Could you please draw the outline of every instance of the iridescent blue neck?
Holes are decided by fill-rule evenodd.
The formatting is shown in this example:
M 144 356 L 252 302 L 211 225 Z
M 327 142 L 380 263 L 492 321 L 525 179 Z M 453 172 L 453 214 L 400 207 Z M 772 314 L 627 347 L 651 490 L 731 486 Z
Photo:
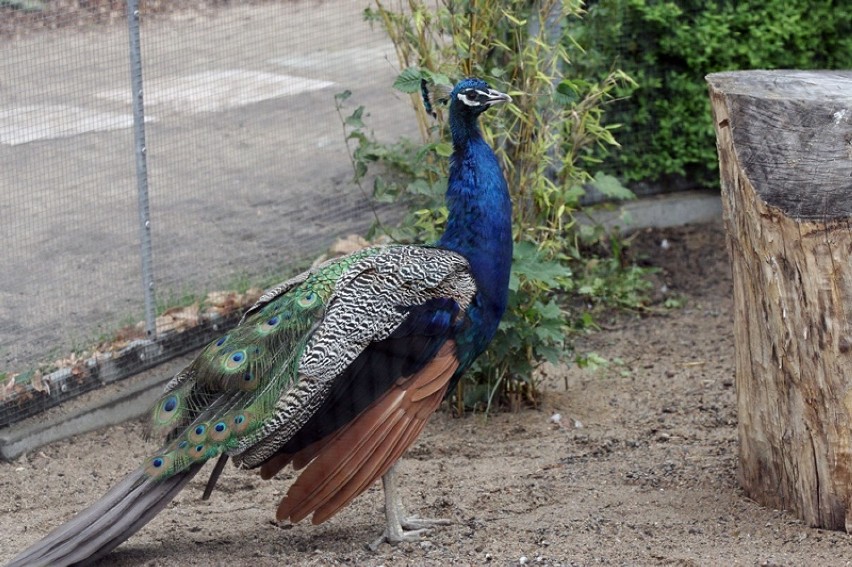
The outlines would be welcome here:
M 511 203 L 506 182 L 495 154 L 482 137 L 474 115 L 466 113 L 462 116 L 455 115 L 451 110 L 450 121 L 454 150 L 451 160 L 446 199 L 450 213 L 445 231 L 438 242 L 439 246 L 458 252 L 467 258 L 477 283 L 478 298 L 489 336 L 493 333 L 506 307 L 512 255 Z

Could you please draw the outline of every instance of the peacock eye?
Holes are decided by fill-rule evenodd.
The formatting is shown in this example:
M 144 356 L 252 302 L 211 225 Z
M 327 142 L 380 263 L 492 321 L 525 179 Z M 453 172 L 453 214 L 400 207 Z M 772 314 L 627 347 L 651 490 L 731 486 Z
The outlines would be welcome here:
M 478 97 L 478 93 L 476 91 L 470 90 L 472 91 L 468 91 L 465 95 L 468 100 L 472 101 L 476 101 Z

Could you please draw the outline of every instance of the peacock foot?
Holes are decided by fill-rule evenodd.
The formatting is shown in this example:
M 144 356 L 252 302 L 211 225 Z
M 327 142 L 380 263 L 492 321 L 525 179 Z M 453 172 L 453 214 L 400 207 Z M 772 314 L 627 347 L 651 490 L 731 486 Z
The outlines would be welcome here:
M 447 519 L 430 519 L 407 515 L 404 510 L 396 486 L 395 465 L 383 476 L 383 484 L 385 495 L 385 510 L 387 522 L 387 526 L 381 536 L 367 546 L 372 551 L 376 551 L 381 544 L 386 542 L 393 545 L 405 542 L 420 541 L 421 537 L 432 530 L 437 525 L 448 525 L 452 522 Z
M 382 543 L 388 543 L 391 545 L 396 545 L 403 542 L 411 542 L 420 541 L 423 535 L 427 534 L 432 531 L 435 526 L 442 525 L 448 525 L 452 522 L 447 519 L 430 519 L 413 516 L 404 519 L 397 523 L 389 522 L 382 535 L 368 545 L 368 549 L 375 552 Z
M 429 531 L 435 527 L 433 526 L 444 525 L 451 525 L 451 520 L 442 518 L 433 519 L 427 518 L 420 518 L 416 516 L 412 516 L 402 521 L 401 524 L 402 529 L 411 531 L 418 530 L 422 530 Z

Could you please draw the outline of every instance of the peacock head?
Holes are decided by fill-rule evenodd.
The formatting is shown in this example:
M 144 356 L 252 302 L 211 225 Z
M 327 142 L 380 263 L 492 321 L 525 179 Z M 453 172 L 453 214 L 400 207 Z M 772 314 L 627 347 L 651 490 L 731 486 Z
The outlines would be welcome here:
M 450 99 L 449 103 L 451 108 L 455 107 L 462 112 L 470 112 L 476 115 L 481 113 L 490 107 L 505 102 L 511 102 L 511 97 L 507 94 L 503 93 L 492 88 L 483 80 L 476 78 L 469 78 L 463 80 L 456 84 L 450 95 Z
M 455 112 L 459 114 L 476 117 L 492 106 L 502 103 L 513 101 L 509 95 L 492 88 L 483 80 L 476 78 L 467 78 L 457 83 L 452 89 L 441 87 L 429 87 L 425 81 L 421 84 L 427 111 L 434 115 L 433 103 L 449 104 L 451 113 Z

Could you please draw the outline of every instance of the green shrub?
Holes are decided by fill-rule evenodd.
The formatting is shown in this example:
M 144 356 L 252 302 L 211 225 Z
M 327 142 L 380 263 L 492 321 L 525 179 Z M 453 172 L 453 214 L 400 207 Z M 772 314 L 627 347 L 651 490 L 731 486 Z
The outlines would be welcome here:
M 571 26 L 573 39 L 585 49 L 585 54 L 572 45 L 568 46 L 577 67 L 589 76 L 605 76 L 613 60 L 636 80 L 638 87 L 625 89 L 620 93 L 631 97 L 616 104 L 607 114 L 608 121 L 623 125 L 618 137 L 624 149 L 607 159 L 608 170 L 626 181 L 664 180 L 672 176 L 688 177 L 688 181 L 707 186 L 718 186 L 718 168 L 709 102 L 704 76 L 712 72 L 745 69 L 827 69 L 852 68 L 852 4 L 843 0 L 696 0 L 665 1 L 644 0 L 601 0 L 589 3 L 587 18 Z
M 606 278 L 619 278 L 610 268 L 618 263 L 600 262 L 592 246 L 608 242 L 603 232 L 578 225 L 575 216 L 588 187 L 615 199 L 633 196 L 611 176 L 589 172 L 610 147 L 616 146 L 611 127 L 602 124 L 604 107 L 617 89 L 630 83 L 628 76 L 614 69 L 595 81 L 589 81 L 574 71 L 566 49 L 568 19 L 581 15 L 579 1 L 477 0 L 410 0 L 391 10 L 378 0 L 364 15 L 380 26 L 393 41 L 402 70 L 395 85 L 399 90 L 410 93 L 423 140 L 378 144 L 366 131 L 360 106 L 345 117 L 341 108 L 350 93 L 338 94 L 338 107 L 353 145 L 353 164 L 359 183 L 375 175 L 374 165 L 383 165 L 373 183 L 373 196 L 380 201 L 404 199 L 410 208 L 406 219 L 397 229 L 383 229 L 398 241 L 435 241 L 448 215 L 443 203 L 450 145 L 447 125 L 427 115 L 420 100 L 421 79 L 446 84 L 466 76 L 480 76 L 513 97 L 514 103 L 489 114 L 480 125 L 503 165 L 513 199 L 515 248 L 508 309 L 492 345 L 460 385 L 456 398 L 459 410 L 524 399 L 535 402 L 538 393 L 533 370 L 543 361 L 571 358 L 571 334 L 593 323 L 587 305 L 607 301 L 607 285 L 594 285 L 607 270 Z M 564 305 L 567 294 L 582 294 L 587 290 L 586 312 L 569 312 Z M 632 280 L 634 272 L 625 269 L 621 284 Z M 622 296 L 634 298 L 639 295 L 622 292 Z

